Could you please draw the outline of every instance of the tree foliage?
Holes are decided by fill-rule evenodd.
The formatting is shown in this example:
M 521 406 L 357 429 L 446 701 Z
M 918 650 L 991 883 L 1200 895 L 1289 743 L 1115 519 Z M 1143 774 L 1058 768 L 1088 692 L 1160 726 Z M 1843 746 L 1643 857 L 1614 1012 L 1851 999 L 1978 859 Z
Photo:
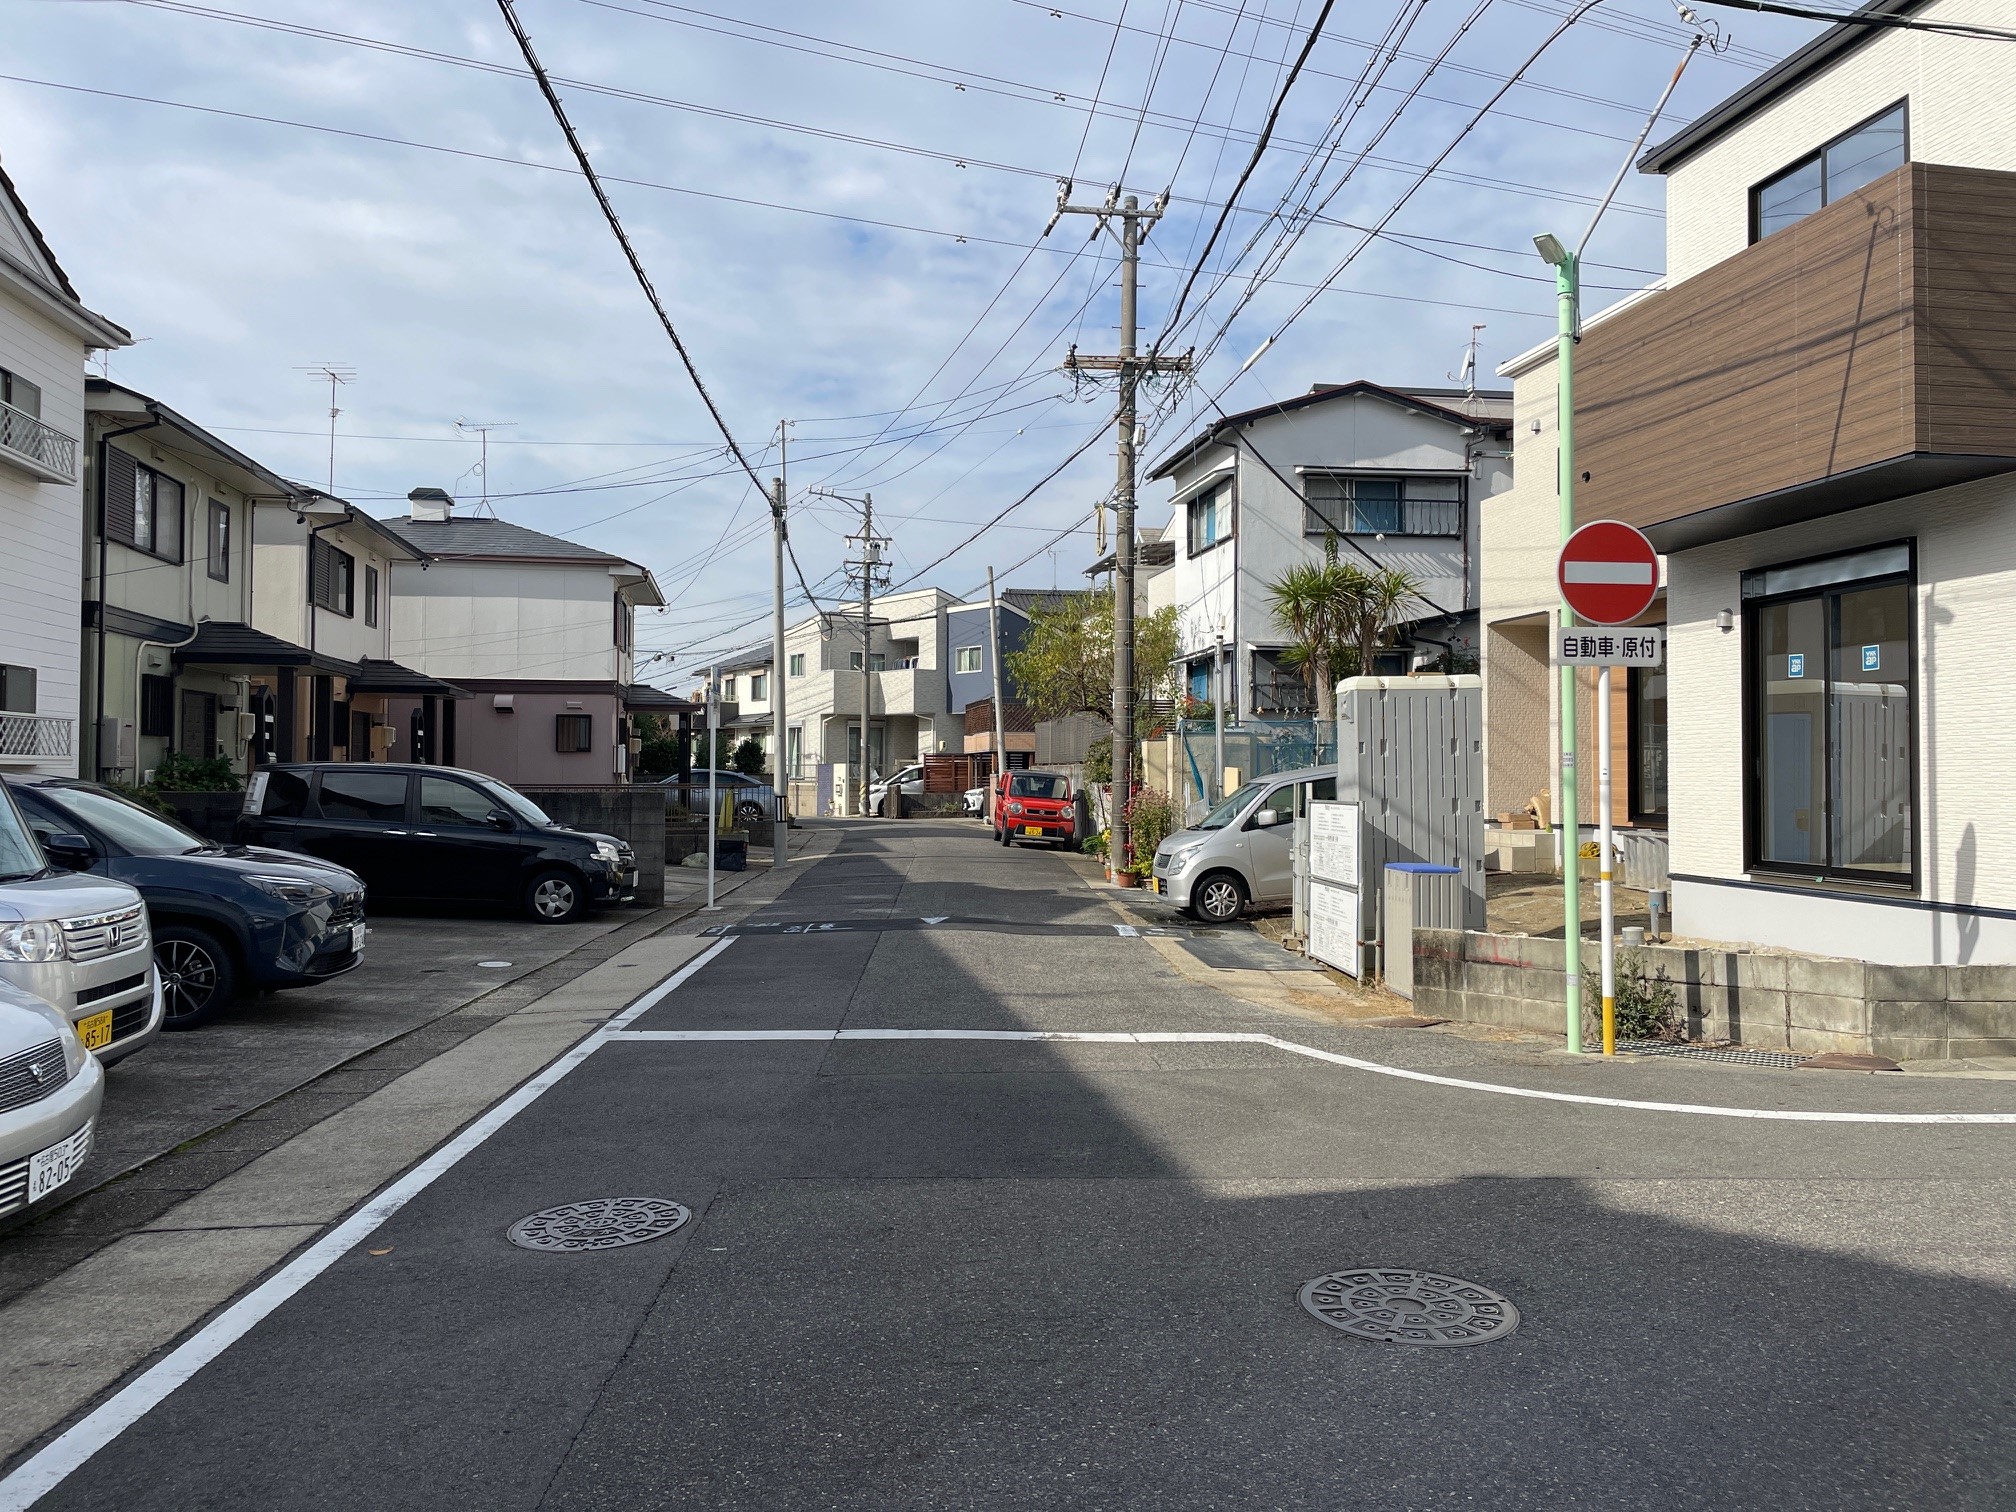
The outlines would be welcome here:
M 1083 713 L 1113 720 L 1113 594 L 1107 589 L 1034 609 L 1020 649 L 1003 659 L 1016 696 L 1039 718 L 1057 718 Z M 1146 729 L 1155 701 L 1167 701 L 1173 694 L 1178 643 L 1177 609 L 1169 607 L 1135 617 L 1136 728 Z
M 1267 587 L 1270 609 L 1292 642 L 1285 660 L 1301 668 L 1314 696 L 1318 721 L 1333 719 L 1335 682 L 1370 667 L 1374 652 L 1390 638 L 1391 626 L 1420 601 L 1420 583 L 1414 576 L 1395 568 L 1372 570 L 1338 560 L 1337 538 L 1326 536 L 1324 561 L 1299 563 Z

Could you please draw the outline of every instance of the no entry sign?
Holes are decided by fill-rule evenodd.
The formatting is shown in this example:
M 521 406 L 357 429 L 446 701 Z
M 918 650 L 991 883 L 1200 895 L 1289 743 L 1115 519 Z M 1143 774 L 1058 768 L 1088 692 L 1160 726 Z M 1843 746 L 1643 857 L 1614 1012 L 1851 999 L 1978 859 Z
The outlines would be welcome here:
M 1597 625 L 1623 625 L 1643 614 L 1651 605 L 1658 588 L 1658 557 L 1649 540 L 1635 527 L 1616 521 L 1596 521 L 1578 528 L 1562 547 L 1556 569 L 1563 602 L 1581 619 Z

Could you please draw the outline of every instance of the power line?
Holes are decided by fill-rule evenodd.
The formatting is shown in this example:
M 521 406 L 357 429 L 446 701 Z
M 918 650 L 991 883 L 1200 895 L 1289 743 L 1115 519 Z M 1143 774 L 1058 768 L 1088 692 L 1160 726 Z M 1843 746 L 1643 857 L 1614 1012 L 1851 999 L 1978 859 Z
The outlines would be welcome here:
M 1869 11 L 1839 12 L 1786 3 L 1781 0 L 1703 0 L 1707 3 L 1727 8 L 1872 28 L 1919 31 L 1981 40 L 2016 41 L 2016 31 L 1959 22 L 1950 22 Z

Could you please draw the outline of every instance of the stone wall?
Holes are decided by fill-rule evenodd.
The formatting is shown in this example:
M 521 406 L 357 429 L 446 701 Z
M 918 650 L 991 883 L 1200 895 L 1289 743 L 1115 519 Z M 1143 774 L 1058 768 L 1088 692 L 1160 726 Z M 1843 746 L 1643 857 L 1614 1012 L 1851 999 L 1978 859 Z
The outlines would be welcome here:
M 638 870 L 637 902 L 639 906 L 658 907 L 665 903 L 666 831 L 666 790 L 653 784 L 626 787 L 562 788 L 526 788 L 521 791 L 557 822 L 570 828 L 610 835 L 625 841 L 633 848 Z
M 1649 977 L 1662 969 L 1672 982 L 1691 1037 L 1810 1054 L 1844 1050 L 1905 1060 L 2016 1056 L 2016 967 L 1991 965 L 1898 967 L 1816 956 L 1683 946 L 1649 946 L 1619 955 L 1620 974 L 1632 962 Z M 1550 1034 L 1563 1033 L 1564 948 L 1562 940 L 1421 929 L 1414 937 L 1414 1008 L 1421 1014 Z M 1585 943 L 1584 1003 L 1592 1015 L 1599 1003 L 1595 944 Z

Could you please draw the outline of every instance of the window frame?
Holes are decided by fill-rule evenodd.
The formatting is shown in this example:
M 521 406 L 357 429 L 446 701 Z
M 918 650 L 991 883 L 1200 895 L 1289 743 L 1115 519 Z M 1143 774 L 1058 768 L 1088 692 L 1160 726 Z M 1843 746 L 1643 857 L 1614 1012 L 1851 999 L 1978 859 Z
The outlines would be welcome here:
M 348 618 L 355 618 L 356 580 L 356 556 L 318 535 L 311 535 L 309 542 L 308 587 L 311 606 Z M 326 602 L 317 594 L 315 557 L 318 549 L 332 557 L 332 588 L 340 588 L 340 603 Z M 345 570 L 338 572 L 335 564 L 340 564 Z
M 1640 690 L 1648 674 L 1669 675 L 1669 668 L 1663 663 L 1655 668 L 1630 667 L 1626 669 L 1626 725 L 1627 813 L 1632 824 L 1655 828 L 1670 827 L 1671 789 L 1670 763 L 1671 695 L 1670 675 L 1667 688 L 1668 716 L 1666 739 L 1668 757 L 1664 805 L 1656 809 L 1647 806 L 1644 800 L 1641 751 L 1643 739 Z
M 1398 536 L 1437 540 L 1465 538 L 1468 531 L 1469 505 L 1469 484 L 1466 476 L 1453 473 L 1421 472 L 1375 472 L 1344 469 L 1309 468 L 1302 474 L 1303 538 L 1320 539 L 1332 533 L 1341 537 Z M 1337 502 L 1353 510 L 1353 529 L 1323 519 L 1310 492 L 1310 483 L 1325 480 L 1347 485 L 1359 482 L 1398 482 L 1398 529 L 1355 528 L 1356 501 L 1347 493 Z M 1410 506 L 1417 503 L 1424 506 L 1454 505 L 1453 528 L 1445 530 L 1411 530 Z M 1410 484 L 1433 484 L 1454 487 L 1455 499 L 1410 499 Z
M 206 548 L 208 559 L 206 565 L 207 576 L 212 580 L 226 583 L 230 581 L 231 527 L 230 507 L 225 501 L 212 497 L 208 497 Z
M 1902 548 L 1907 556 L 1903 570 L 1817 583 L 1742 599 L 1742 722 L 1744 855 L 1746 872 L 1782 879 L 1799 879 L 1816 886 L 1843 886 L 1917 895 L 1925 878 L 1922 847 L 1922 710 L 1919 659 L 1919 616 L 1916 541 L 1910 538 L 1873 543 L 1748 569 L 1741 576 L 1774 572 Z M 1757 620 L 1759 612 L 1793 602 L 1817 599 L 1824 605 L 1837 593 L 1901 583 L 1906 589 L 1906 690 L 1910 712 L 1908 792 L 1910 803 L 1910 870 L 1905 874 L 1835 866 L 1829 861 L 1801 864 L 1762 859 L 1761 736 L 1758 717 Z M 1821 806 L 1816 820 L 1824 826 L 1825 852 L 1832 853 L 1834 820 L 1834 752 L 1832 708 L 1834 627 L 1830 613 L 1823 667 L 1823 696 L 1830 705 L 1823 731 Z
M 1767 189 L 1807 166 L 1817 163 L 1820 168 L 1820 203 L 1814 212 L 1836 202 L 1829 191 L 1826 169 L 1826 153 L 1895 112 L 1900 114 L 1904 141 L 1904 164 L 1911 163 L 1912 127 L 1908 95 L 1885 106 L 1751 185 L 1747 193 L 1748 245 L 1756 245 L 1767 237 L 1761 228 L 1762 195 Z M 1799 223 L 1795 221 L 1777 229 L 1784 230 Z
M 589 712 L 567 711 L 556 714 L 554 732 L 556 754 L 593 754 L 593 717 Z M 578 729 L 579 745 L 567 743 L 567 731 L 571 728 Z
M 984 671 L 983 646 L 979 644 L 955 647 L 954 674 L 974 675 Z M 970 652 L 972 666 L 965 665 Z
M 0 403 L 4 403 L 20 412 L 38 420 L 42 418 L 42 400 L 44 391 L 42 387 L 13 369 L 0 366 Z M 20 403 L 16 391 L 22 388 L 28 389 L 33 399 L 32 405 Z
M 171 675 L 142 672 L 138 699 L 139 727 L 137 733 L 141 738 L 161 738 L 173 741 L 175 733 L 176 701 L 175 679 Z
M 365 569 L 364 618 L 367 627 L 377 628 L 380 618 L 379 603 L 381 575 L 377 566 L 367 563 Z
M 1196 490 L 1184 501 L 1186 557 L 1193 560 L 1230 543 L 1236 535 L 1236 516 L 1234 512 L 1234 479 L 1231 472 Z M 1224 511 L 1224 531 L 1214 539 L 1200 544 L 1196 525 L 1200 517 L 1200 507 L 1208 504 L 1214 515 L 1221 506 Z M 1216 502 L 1223 493 L 1222 503 Z
M 793 652 L 787 654 L 787 677 L 802 677 L 806 675 L 806 652 Z
M 768 675 L 760 672 L 751 672 L 748 678 L 749 688 L 748 697 L 751 702 L 762 702 L 768 700 Z
M 133 468 L 133 490 L 127 517 L 133 527 L 122 535 L 107 531 L 108 538 L 128 548 L 166 563 L 180 565 L 185 561 L 184 545 L 188 490 L 183 482 L 120 450 L 118 454 Z M 162 487 L 171 484 L 175 492 L 173 531 L 164 533 L 162 515 Z M 141 477 L 146 476 L 148 541 L 144 544 L 138 539 L 141 516 Z M 164 536 L 171 534 L 171 551 L 163 549 Z

